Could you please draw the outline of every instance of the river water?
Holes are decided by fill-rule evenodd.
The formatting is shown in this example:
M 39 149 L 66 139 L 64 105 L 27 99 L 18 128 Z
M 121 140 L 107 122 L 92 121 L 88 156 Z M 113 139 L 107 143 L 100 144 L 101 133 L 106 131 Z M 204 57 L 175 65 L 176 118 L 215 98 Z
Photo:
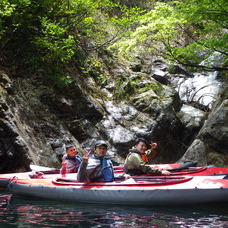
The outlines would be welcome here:
M 228 227 L 228 209 L 227 204 L 220 204 L 181 206 L 134 206 L 112 205 L 91 204 L 79 203 L 67 203 L 59 201 L 55 201 L 41 200 L 36 198 L 20 197 L 16 197 L 11 195 L 6 192 L 0 191 L 0 228 L 21 227 L 32 228 L 39 227 L 99 227 L 132 227 L 136 228 L 140 227 L 151 228 L 171 228 L 180 227 L 184 228 L 191 227 L 206 227 L 204 228 L 221 227 L 223 228 Z

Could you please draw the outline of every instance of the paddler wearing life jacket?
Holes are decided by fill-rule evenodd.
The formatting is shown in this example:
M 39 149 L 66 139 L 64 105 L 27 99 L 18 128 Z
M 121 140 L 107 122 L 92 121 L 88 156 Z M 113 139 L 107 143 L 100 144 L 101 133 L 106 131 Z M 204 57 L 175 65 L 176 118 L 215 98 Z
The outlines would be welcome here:
M 156 175 L 170 175 L 170 172 L 165 170 L 156 169 L 148 165 L 148 162 L 150 158 L 154 156 L 157 152 L 157 143 L 151 142 L 149 145 L 146 140 L 142 138 L 138 138 L 135 142 L 133 148 L 129 150 L 129 153 L 126 158 L 124 165 L 124 172 L 131 175 L 153 174 Z M 150 144 L 151 147 L 152 148 L 148 150 Z
M 65 146 L 65 150 L 66 154 L 62 157 L 62 169 L 61 167 L 60 173 L 62 173 L 63 169 L 65 169 L 65 173 L 75 173 L 77 172 L 80 165 L 82 161 L 82 159 L 80 155 L 79 155 L 77 150 L 75 146 L 71 144 Z
M 114 180 L 114 171 L 112 162 L 106 157 L 108 146 L 106 142 L 102 140 L 100 140 L 95 143 L 94 150 L 94 154 L 90 155 L 91 151 L 84 151 L 84 155 L 82 158 L 82 162 L 79 168 L 77 175 L 77 180 L 81 182 L 109 182 Z

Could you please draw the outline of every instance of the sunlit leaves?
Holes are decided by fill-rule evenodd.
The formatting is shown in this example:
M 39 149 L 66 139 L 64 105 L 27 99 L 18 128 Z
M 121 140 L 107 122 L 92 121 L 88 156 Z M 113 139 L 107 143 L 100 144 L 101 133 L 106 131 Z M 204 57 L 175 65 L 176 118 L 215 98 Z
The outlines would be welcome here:
M 143 17 L 139 22 L 139 26 L 131 33 L 130 37 L 126 37 L 121 40 L 117 43 L 111 47 L 119 47 L 120 52 L 128 52 L 134 49 L 139 48 L 139 45 L 146 46 L 146 49 L 150 51 L 162 44 L 164 39 L 170 39 L 178 33 L 177 26 L 181 23 L 185 23 L 182 19 L 177 17 L 172 7 L 166 4 L 162 3 L 158 3 L 155 8 L 143 16 Z
M 6 30 L 6 28 L 2 25 L 4 21 L 3 18 L 3 17 L 7 17 L 11 15 L 13 12 L 15 8 L 15 4 L 10 4 L 8 0 L 2 0 L 0 3 L 0 40 L 2 36 Z
M 181 1 L 176 1 L 175 9 L 178 14 L 185 19 L 189 29 L 185 31 L 190 39 L 190 44 L 178 48 L 182 48 L 182 52 L 185 52 L 186 57 L 186 61 L 193 60 L 197 60 L 197 54 L 200 50 L 207 51 L 208 56 L 212 53 L 216 51 L 224 55 L 228 55 L 228 49 L 227 45 L 228 41 L 227 31 L 228 21 L 228 2 L 225 0 L 203 0 L 199 1 L 195 0 L 187 0 L 183 2 Z M 186 25 L 182 25 L 182 28 L 186 28 Z M 197 51 L 195 47 L 199 48 Z M 186 56 L 190 53 L 189 57 Z M 176 58 L 179 56 L 175 56 Z
M 169 60 L 176 61 L 183 64 L 199 64 L 201 60 L 215 51 L 227 56 L 228 52 L 227 46 L 228 40 L 227 34 L 228 22 L 228 1 L 224 0 L 187 0 L 183 1 L 174 1 L 166 3 L 157 3 L 153 9 L 139 19 L 137 27 L 116 43 L 109 48 L 118 48 L 119 53 L 129 55 L 133 53 L 138 53 L 148 51 L 154 54 L 169 58 Z
M 11 14 L 14 10 L 16 5 L 15 4 L 11 4 L 8 0 L 2 0 L 0 3 L 0 17 L 6 16 L 10 16 Z

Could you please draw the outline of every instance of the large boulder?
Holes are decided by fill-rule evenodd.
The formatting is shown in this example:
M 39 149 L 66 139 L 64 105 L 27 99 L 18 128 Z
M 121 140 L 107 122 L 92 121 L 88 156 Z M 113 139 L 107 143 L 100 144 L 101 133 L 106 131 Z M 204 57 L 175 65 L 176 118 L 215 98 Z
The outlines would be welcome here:
M 228 166 L 228 99 L 226 99 L 221 101 L 221 104 L 215 107 L 197 136 L 180 161 L 189 160 L 197 160 L 199 165 L 211 165 L 211 164 L 219 166 Z
M 207 118 L 207 113 L 203 111 L 193 107 L 189 105 L 185 105 L 185 103 L 178 114 L 178 115 L 185 127 L 184 132 L 183 143 L 187 145 L 185 146 L 188 147 L 192 142 L 192 141 L 196 136 L 202 127 L 204 123 Z

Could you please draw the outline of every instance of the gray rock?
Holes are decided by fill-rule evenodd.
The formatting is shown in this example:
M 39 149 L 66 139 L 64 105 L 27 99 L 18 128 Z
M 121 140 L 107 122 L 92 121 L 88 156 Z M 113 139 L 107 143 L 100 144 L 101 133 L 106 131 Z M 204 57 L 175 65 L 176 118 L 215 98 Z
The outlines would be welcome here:
M 183 161 L 186 159 L 192 159 L 198 161 L 199 165 L 204 165 L 211 164 L 219 166 L 226 166 L 228 161 L 228 156 L 227 158 L 228 152 L 228 99 L 222 101 L 221 105 L 217 106 L 210 115 L 195 139 L 184 155 L 179 161 Z
M 199 139 L 196 139 L 191 145 L 188 149 L 184 155 L 179 161 L 179 162 L 190 161 L 196 161 L 198 162 L 198 166 L 202 166 L 207 165 L 207 155 L 206 148 L 204 142 Z
M 227 127 L 227 94 L 221 97 L 205 123 L 207 116 L 195 109 L 187 111 L 181 100 L 177 91 L 170 86 L 159 83 L 151 77 L 152 67 L 150 73 L 133 72 L 130 68 L 126 69 L 122 66 L 118 66 L 113 72 L 113 78 L 122 78 L 116 89 L 116 80 L 110 80 L 110 84 L 102 88 L 91 78 L 75 77 L 75 82 L 61 89 L 45 85 L 35 77 L 23 78 L 11 78 L 3 73 L 0 74 L 0 168 L 0 172 L 10 172 L 28 169 L 29 163 L 59 168 L 61 164 L 60 158 L 64 153 L 64 144 L 74 144 L 78 149 L 80 154 L 83 155 L 83 148 L 93 149 L 95 141 L 99 139 L 106 140 L 109 146 L 108 154 L 116 164 L 122 163 L 137 137 L 143 137 L 147 140 L 157 142 L 159 146 L 159 153 L 152 159 L 153 163 L 166 163 L 175 162 L 181 158 L 181 160 L 196 160 L 201 164 L 228 164 L 226 160 L 228 148 Z M 164 61 L 158 59 L 152 62 L 157 75 L 167 78 L 174 76 L 167 72 L 167 66 Z M 116 99 L 118 89 L 122 91 L 121 96 Z M 182 69 L 176 69 L 175 73 L 181 73 Z M 146 68 L 142 61 L 142 68 Z M 182 80 L 184 75 L 179 75 Z

